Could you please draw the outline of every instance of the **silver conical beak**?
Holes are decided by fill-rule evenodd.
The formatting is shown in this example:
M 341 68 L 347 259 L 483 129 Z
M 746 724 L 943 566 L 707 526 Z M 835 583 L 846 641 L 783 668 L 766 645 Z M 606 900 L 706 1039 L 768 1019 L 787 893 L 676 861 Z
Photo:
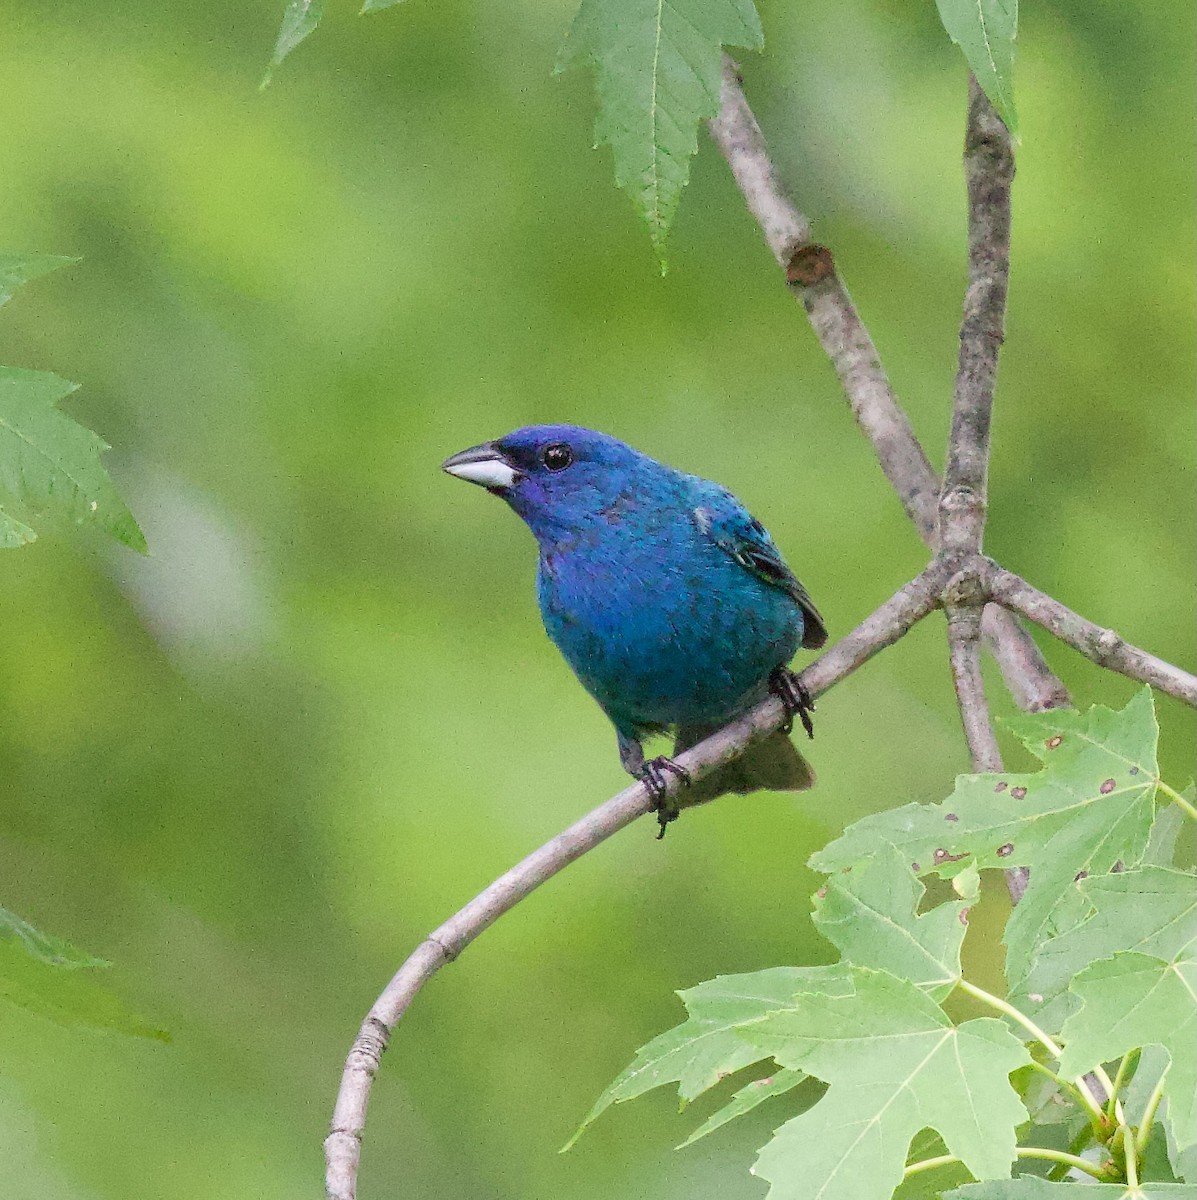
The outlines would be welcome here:
M 490 489 L 509 489 L 521 476 L 516 469 L 492 443 L 485 443 L 459 452 L 444 461 L 441 468 L 448 474 Z

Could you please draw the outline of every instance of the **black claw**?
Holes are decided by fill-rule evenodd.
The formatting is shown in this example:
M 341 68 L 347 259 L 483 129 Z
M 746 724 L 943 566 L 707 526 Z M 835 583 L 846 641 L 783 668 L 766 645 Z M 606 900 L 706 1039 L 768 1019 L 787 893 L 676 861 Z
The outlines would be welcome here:
M 654 802 L 654 810 L 657 815 L 660 829 L 656 840 L 660 840 L 664 837 L 667 825 L 678 818 L 679 810 L 668 803 L 665 775 L 669 773 L 679 778 L 684 786 L 690 786 L 692 781 L 688 771 L 666 756 L 659 756 L 645 763 L 641 777 Z
M 786 718 L 781 728 L 784 733 L 789 734 L 793 726 L 793 718 L 797 715 L 809 739 L 814 739 L 813 725 L 810 715 L 816 708 L 813 698 L 801 682 L 798 676 L 783 667 L 778 667 L 769 677 L 769 690 L 780 699 L 785 710 Z

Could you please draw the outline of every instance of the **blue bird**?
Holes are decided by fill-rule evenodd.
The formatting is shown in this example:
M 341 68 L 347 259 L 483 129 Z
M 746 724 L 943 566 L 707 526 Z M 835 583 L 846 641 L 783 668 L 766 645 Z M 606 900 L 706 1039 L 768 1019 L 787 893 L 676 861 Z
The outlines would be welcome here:
M 442 469 L 502 497 L 529 526 L 539 545 L 538 598 L 545 629 L 579 679 L 614 724 L 622 767 L 646 784 L 656 803 L 661 837 L 678 810 L 665 801 L 665 773 L 690 778 L 670 757 L 645 758 L 642 741 L 651 734 L 674 732 L 676 756 L 774 691 L 811 734 L 808 710 L 814 707 L 786 666 L 799 647 L 820 648 L 827 636 L 822 617 L 762 526 L 731 493 L 719 485 L 659 463 L 611 436 L 569 424 L 526 427 L 448 458 Z M 695 785 L 686 803 L 706 801 L 726 792 L 806 789 L 814 783 L 813 771 L 789 740 L 788 725 Z

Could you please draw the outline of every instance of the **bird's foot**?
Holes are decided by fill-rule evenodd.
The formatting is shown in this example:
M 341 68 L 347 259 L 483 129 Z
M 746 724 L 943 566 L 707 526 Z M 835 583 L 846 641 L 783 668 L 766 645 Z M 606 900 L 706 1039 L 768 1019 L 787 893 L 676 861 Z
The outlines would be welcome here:
M 669 803 L 665 776 L 673 773 L 687 788 L 692 783 L 689 772 L 671 759 L 662 755 L 645 762 L 640 777 L 654 802 L 654 807 L 660 828 L 656 840 L 663 839 L 668 824 L 677 819 L 680 811 L 677 807 Z
M 769 677 L 768 684 L 770 692 L 781 699 L 787 717 L 781 731 L 787 734 L 792 730 L 794 716 L 798 717 L 809 738 L 814 739 L 813 726 L 810 714 L 815 711 L 815 702 L 796 674 L 783 667 L 777 667 Z

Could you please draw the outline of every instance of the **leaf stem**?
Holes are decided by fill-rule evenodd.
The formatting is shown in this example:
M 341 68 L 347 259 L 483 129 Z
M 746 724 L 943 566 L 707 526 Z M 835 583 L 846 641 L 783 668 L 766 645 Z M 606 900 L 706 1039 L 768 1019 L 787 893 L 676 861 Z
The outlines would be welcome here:
M 1021 1025 L 1058 1060 L 1062 1054 L 1062 1048 L 1031 1019 L 1008 1002 L 978 987 L 962 977 L 958 982 L 958 986 L 978 1000 L 1006 1015 Z M 1078 1098 L 1086 1109 L 1095 1117 L 1099 1127 L 1109 1128 L 1109 1123 L 1104 1112 L 1082 1077 L 1078 1077 L 1075 1082 Z M 1111 1090 L 1113 1086 L 1107 1077 L 1101 1081 Z M 1099 1068 L 1098 1079 L 1105 1073 Z
M 1068 1167 L 1085 1173 L 1100 1181 L 1108 1181 L 1110 1175 L 1099 1166 L 1081 1157 L 1062 1151 L 1038 1147 L 1016 1147 L 1016 1157 L 1047 1160 L 1062 1164 Z M 939 1167 L 961 1162 L 960 1158 L 954 1155 L 942 1155 L 909 1164 L 905 1169 L 903 1175 L 904 1179 L 913 1175 Z
M 1077 1154 L 1093 1141 L 1091 1127 L 1084 1125 L 1072 1139 L 1067 1150 L 1071 1154 Z M 1053 1181 L 1059 1181 L 1064 1179 L 1069 1169 L 1067 1164 L 1058 1163 L 1048 1172 L 1047 1179 Z
M 1175 803 L 1180 807 L 1190 820 L 1197 821 L 1197 808 L 1183 796 L 1159 778 L 1156 786 Z
M 1036 1147 L 1018 1147 L 1015 1154 L 1020 1158 L 1032 1158 L 1052 1161 L 1087 1174 L 1100 1181 L 1109 1181 L 1109 1174 L 1098 1165 L 1081 1157 L 1060 1150 Z
M 1162 1072 L 1147 1101 L 1135 1141 L 1136 1151 L 1141 1154 L 1144 1150 L 1149 1139 L 1157 1110 L 1162 1098 L 1164 1086 L 1171 1064 L 1162 1071 Z
M 1116 1072 L 1111 1088 L 1108 1092 L 1106 1111 L 1107 1118 L 1114 1119 L 1115 1104 L 1130 1068 L 1131 1062 L 1135 1055 L 1135 1051 L 1130 1051 L 1123 1055 Z
M 1122 1139 L 1125 1156 L 1126 1181 L 1132 1193 L 1136 1191 L 1139 1185 L 1135 1138 L 1132 1129 L 1126 1125 L 1121 1125 Z
M 961 1161 L 957 1156 L 948 1154 L 925 1159 L 908 1165 L 903 1172 L 903 1179 L 922 1172 L 946 1165 L 957 1163 Z
M 1083 1107 L 1088 1107 L 1085 1095 L 1075 1083 L 1071 1082 L 1052 1070 L 1044 1064 L 1032 1058 L 1030 1066 L 1035 1070 L 1053 1080 L 1064 1090 L 1071 1094 L 1074 1099 Z

